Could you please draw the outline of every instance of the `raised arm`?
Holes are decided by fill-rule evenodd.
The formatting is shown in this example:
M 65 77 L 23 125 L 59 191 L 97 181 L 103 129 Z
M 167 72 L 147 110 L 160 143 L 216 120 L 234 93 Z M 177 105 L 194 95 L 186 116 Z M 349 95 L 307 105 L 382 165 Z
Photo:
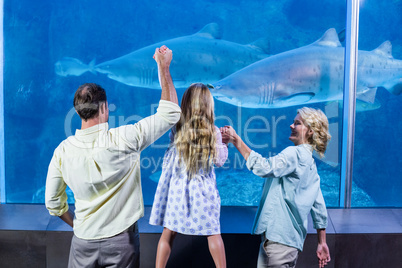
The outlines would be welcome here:
M 135 124 L 119 127 L 120 131 L 124 131 L 125 135 L 123 141 L 132 151 L 141 151 L 154 142 L 175 125 L 179 121 L 181 112 L 178 102 L 176 90 L 173 84 L 169 69 L 172 58 L 172 51 L 165 46 L 159 48 L 156 48 L 155 53 L 153 56 L 158 66 L 158 70 L 159 80 L 162 88 L 161 99 L 156 114 L 144 118 Z
M 178 100 L 176 90 L 173 83 L 170 73 L 170 64 L 172 60 L 173 55 L 171 50 L 165 46 L 159 47 L 161 48 L 156 48 L 155 53 L 153 57 L 158 65 L 158 71 L 159 81 L 162 89 L 161 100 L 171 101 L 178 104 Z

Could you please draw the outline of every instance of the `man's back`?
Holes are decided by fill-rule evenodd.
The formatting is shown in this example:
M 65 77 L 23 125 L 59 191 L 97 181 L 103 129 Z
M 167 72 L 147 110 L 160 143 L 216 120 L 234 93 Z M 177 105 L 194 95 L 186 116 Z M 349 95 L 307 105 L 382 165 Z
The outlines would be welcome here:
M 59 209 L 66 209 L 62 204 L 66 202 L 60 195 L 65 195 L 64 188 L 67 184 L 75 195 L 75 206 L 74 232 L 77 237 L 84 239 L 97 239 L 110 237 L 122 232 L 143 216 L 144 211 L 141 184 L 140 167 L 140 152 L 157 139 L 173 126 L 180 116 L 180 108 L 174 103 L 167 101 L 161 101 L 157 113 L 144 119 L 133 125 L 128 125 L 108 130 L 108 123 L 99 124 L 83 130 L 77 130 L 75 135 L 62 142 L 55 151 L 52 161 L 49 167 L 46 190 L 48 210 L 55 215 L 60 214 Z
M 158 71 L 162 88 L 161 97 L 157 113 L 141 120 L 135 124 L 108 130 L 109 110 L 105 90 L 99 85 L 92 83 L 87 83 L 80 86 L 74 95 L 74 107 L 81 119 L 81 130 L 77 130 L 75 135 L 62 142 L 56 149 L 49 166 L 46 184 L 46 207 L 51 215 L 58 216 L 69 225 L 74 228 L 74 234 L 71 245 L 69 261 L 69 267 L 92 267 L 96 266 L 139 267 L 139 235 L 137 221 L 144 213 L 141 184 L 140 167 L 140 152 L 160 137 L 178 122 L 180 115 L 176 92 L 170 75 L 169 68 L 172 58 L 172 51 L 164 46 L 155 50 L 154 58 L 158 65 Z M 69 211 L 66 192 L 67 185 L 73 191 L 75 199 L 75 216 Z

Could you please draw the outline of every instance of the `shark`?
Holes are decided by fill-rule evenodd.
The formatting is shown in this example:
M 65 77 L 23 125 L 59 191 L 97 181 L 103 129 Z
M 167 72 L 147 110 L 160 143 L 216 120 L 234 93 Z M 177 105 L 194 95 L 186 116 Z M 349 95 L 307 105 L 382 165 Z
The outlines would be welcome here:
M 273 55 L 251 64 L 221 80 L 211 84 L 211 92 L 216 100 L 247 108 L 278 108 L 324 102 L 339 101 L 343 99 L 344 68 L 344 55 L 345 51 L 340 42 L 336 30 L 332 28 L 327 30 L 321 38 L 308 45 Z M 395 95 L 400 95 L 402 88 L 402 61 L 392 57 L 392 44 L 387 40 L 372 51 L 358 50 L 356 97 L 358 106 L 365 110 L 372 110 L 381 106 L 375 98 L 377 88 L 382 87 Z
M 208 83 L 214 82 L 220 80 L 238 70 L 264 58 L 269 56 L 269 42 L 268 38 L 261 38 L 252 43 L 244 45 L 222 39 L 222 32 L 217 23 L 209 23 L 199 31 L 191 35 L 179 37 L 167 40 L 147 46 L 112 60 L 97 64 L 93 60 L 88 65 L 78 59 L 70 57 L 66 57 L 60 60 L 55 63 L 55 71 L 58 76 L 79 76 L 86 72 L 106 74 L 108 78 L 130 86 L 154 89 L 160 89 L 157 70 L 157 65 L 152 57 L 156 48 L 165 45 L 173 51 L 173 59 L 171 63 L 170 70 L 175 86 L 181 88 L 186 87 L 195 82 Z

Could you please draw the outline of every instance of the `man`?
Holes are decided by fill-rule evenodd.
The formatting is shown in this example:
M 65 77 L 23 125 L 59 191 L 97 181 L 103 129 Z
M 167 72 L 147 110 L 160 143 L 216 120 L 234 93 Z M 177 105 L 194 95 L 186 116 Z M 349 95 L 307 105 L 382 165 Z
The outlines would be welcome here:
M 135 124 L 109 129 L 107 124 L 109 113 L 105 90 L 96 84 L 85 84 L 79 87 L 74 97 L 74 106 L 82 121 L 81 129 L 76 131 L 75 135 L 64 140 L 56 149 L 49 166 L 46 184 L 46 206 L 51 215 L 58 216 L 73 228 L 74 234 L 71 245 L 69 261 L 69 267 L 139 267 L 139 238 L 137 222 L 144 214 L 144 208 L 141 188 L 140 167 L 140 153 L 177 123 L 181 111 L 178 105 L 177 95 L 170 75 L 169 68 L 173 53 L 165 45 L 155 51 L 154 58 L 157 63 L 162 91 L 160 103 L 156 114 L 148 117 Z M 67 203 L 66 186 L 70 186 L 75 198 L 75 217 L 69 212 Z

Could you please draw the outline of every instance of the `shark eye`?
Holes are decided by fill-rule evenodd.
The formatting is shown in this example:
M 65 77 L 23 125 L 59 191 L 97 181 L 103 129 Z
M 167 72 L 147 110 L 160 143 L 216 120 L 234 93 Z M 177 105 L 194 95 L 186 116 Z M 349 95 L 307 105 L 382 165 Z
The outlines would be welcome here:
M 217 90 L 221 89 L 222 85 L 219 84 L 217 85 L 212 86 L 211 84 L 212 88 L 211 86 L 210 88 Z
M 214 89 L 214 86 L 211 84 L 207 83 L 206 86 L 210 89 Z

